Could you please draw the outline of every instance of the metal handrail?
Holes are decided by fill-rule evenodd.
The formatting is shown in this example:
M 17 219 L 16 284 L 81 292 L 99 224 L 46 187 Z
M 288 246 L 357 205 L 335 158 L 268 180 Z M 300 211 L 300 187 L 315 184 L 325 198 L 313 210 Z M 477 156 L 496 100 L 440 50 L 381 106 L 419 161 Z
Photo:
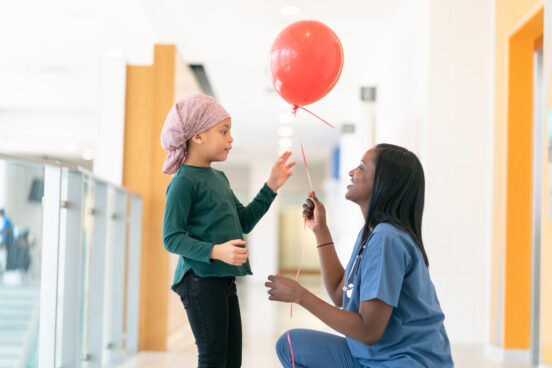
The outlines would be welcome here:
M 2 159 L 44 165 L 46 165 L 69 169 L 80 172 L 84 174 L 92 177 L 96 180 L 110 186 L 127 192 L 141 197 L 141 195 L 131 190 L 120 185 L 115 184 L 107 180 L 96 175 L 89 170 L 83 167 L 78 165 L 65 163 L 61 161 L 57 160 L 51 160 L 34 158 L 14 155 L 2 153 L 0 151 L 0 160 Z

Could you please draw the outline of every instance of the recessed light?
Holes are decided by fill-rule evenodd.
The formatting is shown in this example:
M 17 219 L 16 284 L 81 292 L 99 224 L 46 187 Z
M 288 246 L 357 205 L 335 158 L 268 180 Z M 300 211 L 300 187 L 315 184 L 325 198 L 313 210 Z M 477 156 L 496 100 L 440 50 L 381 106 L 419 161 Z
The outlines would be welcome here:
M 76 151 L 78 147 L 76 143 L 72 141 L 68 142 L 67 142 L 65 146 L 65 150 L 68 152 L 74 152 Z
M 89 149 L 84 151 L 83 150 L 82 157 L 83 159 L 89 161 L 94 159 L 94 151 L 93 151 Z
M 282 126 L 278 128 L 278 133 L 280 137 L 291 137 L 293 134 L 293 128 L 289 126 Z
M 280 12 L 285 15 L 298 15 L 301 11 L 301 9 L 297 7 L 293 6 L 285 6 L 280 9 Z

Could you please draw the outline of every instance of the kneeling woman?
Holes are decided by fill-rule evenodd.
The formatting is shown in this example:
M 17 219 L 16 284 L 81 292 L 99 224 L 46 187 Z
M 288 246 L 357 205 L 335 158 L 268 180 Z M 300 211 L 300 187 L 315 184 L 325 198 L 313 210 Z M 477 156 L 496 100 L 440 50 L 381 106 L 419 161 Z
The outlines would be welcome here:
M 312 330 L 296 329 L 289 331 L 295 367 L 440 367 L 453 367 L 449 341 L 443 324 L 444 316 L 428 271 L 428 260 L 423 245 L 421 233 L 425 185 L 423 169 L 417 157 L 410 151 L 394 145 L 380 144 L 365 153 L 358 167 L 350 171 L 351 183 L 347 188 L 346 199 L 358 204 L 365 219 L 365 225 L 359 234 L 345 271 L 337 256 L 327 224 L 324 206 L 312 192 L 303 207 L 303 215 L 316 238 L 324 285 L 335 306 L 328 304 L 308 291 L 294 280 L 277 275 L 268 276 L 269 300 L 298 303 L 345 337 Z M 277 354 L 284 367 L 293 367 L 287 332 L 277 342 Z

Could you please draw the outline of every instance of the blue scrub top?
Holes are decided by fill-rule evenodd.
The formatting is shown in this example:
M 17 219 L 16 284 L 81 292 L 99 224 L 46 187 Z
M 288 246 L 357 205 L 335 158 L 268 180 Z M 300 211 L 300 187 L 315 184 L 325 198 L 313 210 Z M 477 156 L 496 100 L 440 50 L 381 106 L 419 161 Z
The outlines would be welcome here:
M 388 223 L 381 223 L 376 226 L 369 238 L 359 264 L 358 273 L 353 271 L 348 282 L 354 284 L 350 298 L 343 292 L 343 309 L 358 313 L 360 302 L 378 299 L 393 307 L 389 322 L 384 333 L 379 341 L 371 346 L 354 339 L 345 337 L 352 354 L 364 366 L 376 368 L 407 367 L 453 367 L 449 341 L 443 324 L 444 318 L 435 290 L 421 252 L 409 234 Z M 357 239 L 352 256 L 346 269 L 345 278 L 349 275 L 360 246 L 362 230 Z

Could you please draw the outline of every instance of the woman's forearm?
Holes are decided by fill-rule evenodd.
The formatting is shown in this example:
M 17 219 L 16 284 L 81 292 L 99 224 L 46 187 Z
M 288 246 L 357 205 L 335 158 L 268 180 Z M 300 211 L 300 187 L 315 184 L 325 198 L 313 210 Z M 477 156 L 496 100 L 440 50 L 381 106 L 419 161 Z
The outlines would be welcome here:
M 326 324 L 338 332 L 369 345 L 375 342 L 370 326 L 363 320 L 361 314 L 343 310 L 329 304 L 317 297 L 308 290 L 303 289 L 297 303 L 299 304 Z
M 342 298 L 341 286 L 344 273 L 344 270 L 338 257 L 333 244 L 329 244 L 318 248 L 322 276 L 325 288 L 336 306 L 341 306 Z M 320 245 L 332 242 L 331 235 L 328 228 L 326 227 L 316 231 L 315 234 L 317 245 Z

